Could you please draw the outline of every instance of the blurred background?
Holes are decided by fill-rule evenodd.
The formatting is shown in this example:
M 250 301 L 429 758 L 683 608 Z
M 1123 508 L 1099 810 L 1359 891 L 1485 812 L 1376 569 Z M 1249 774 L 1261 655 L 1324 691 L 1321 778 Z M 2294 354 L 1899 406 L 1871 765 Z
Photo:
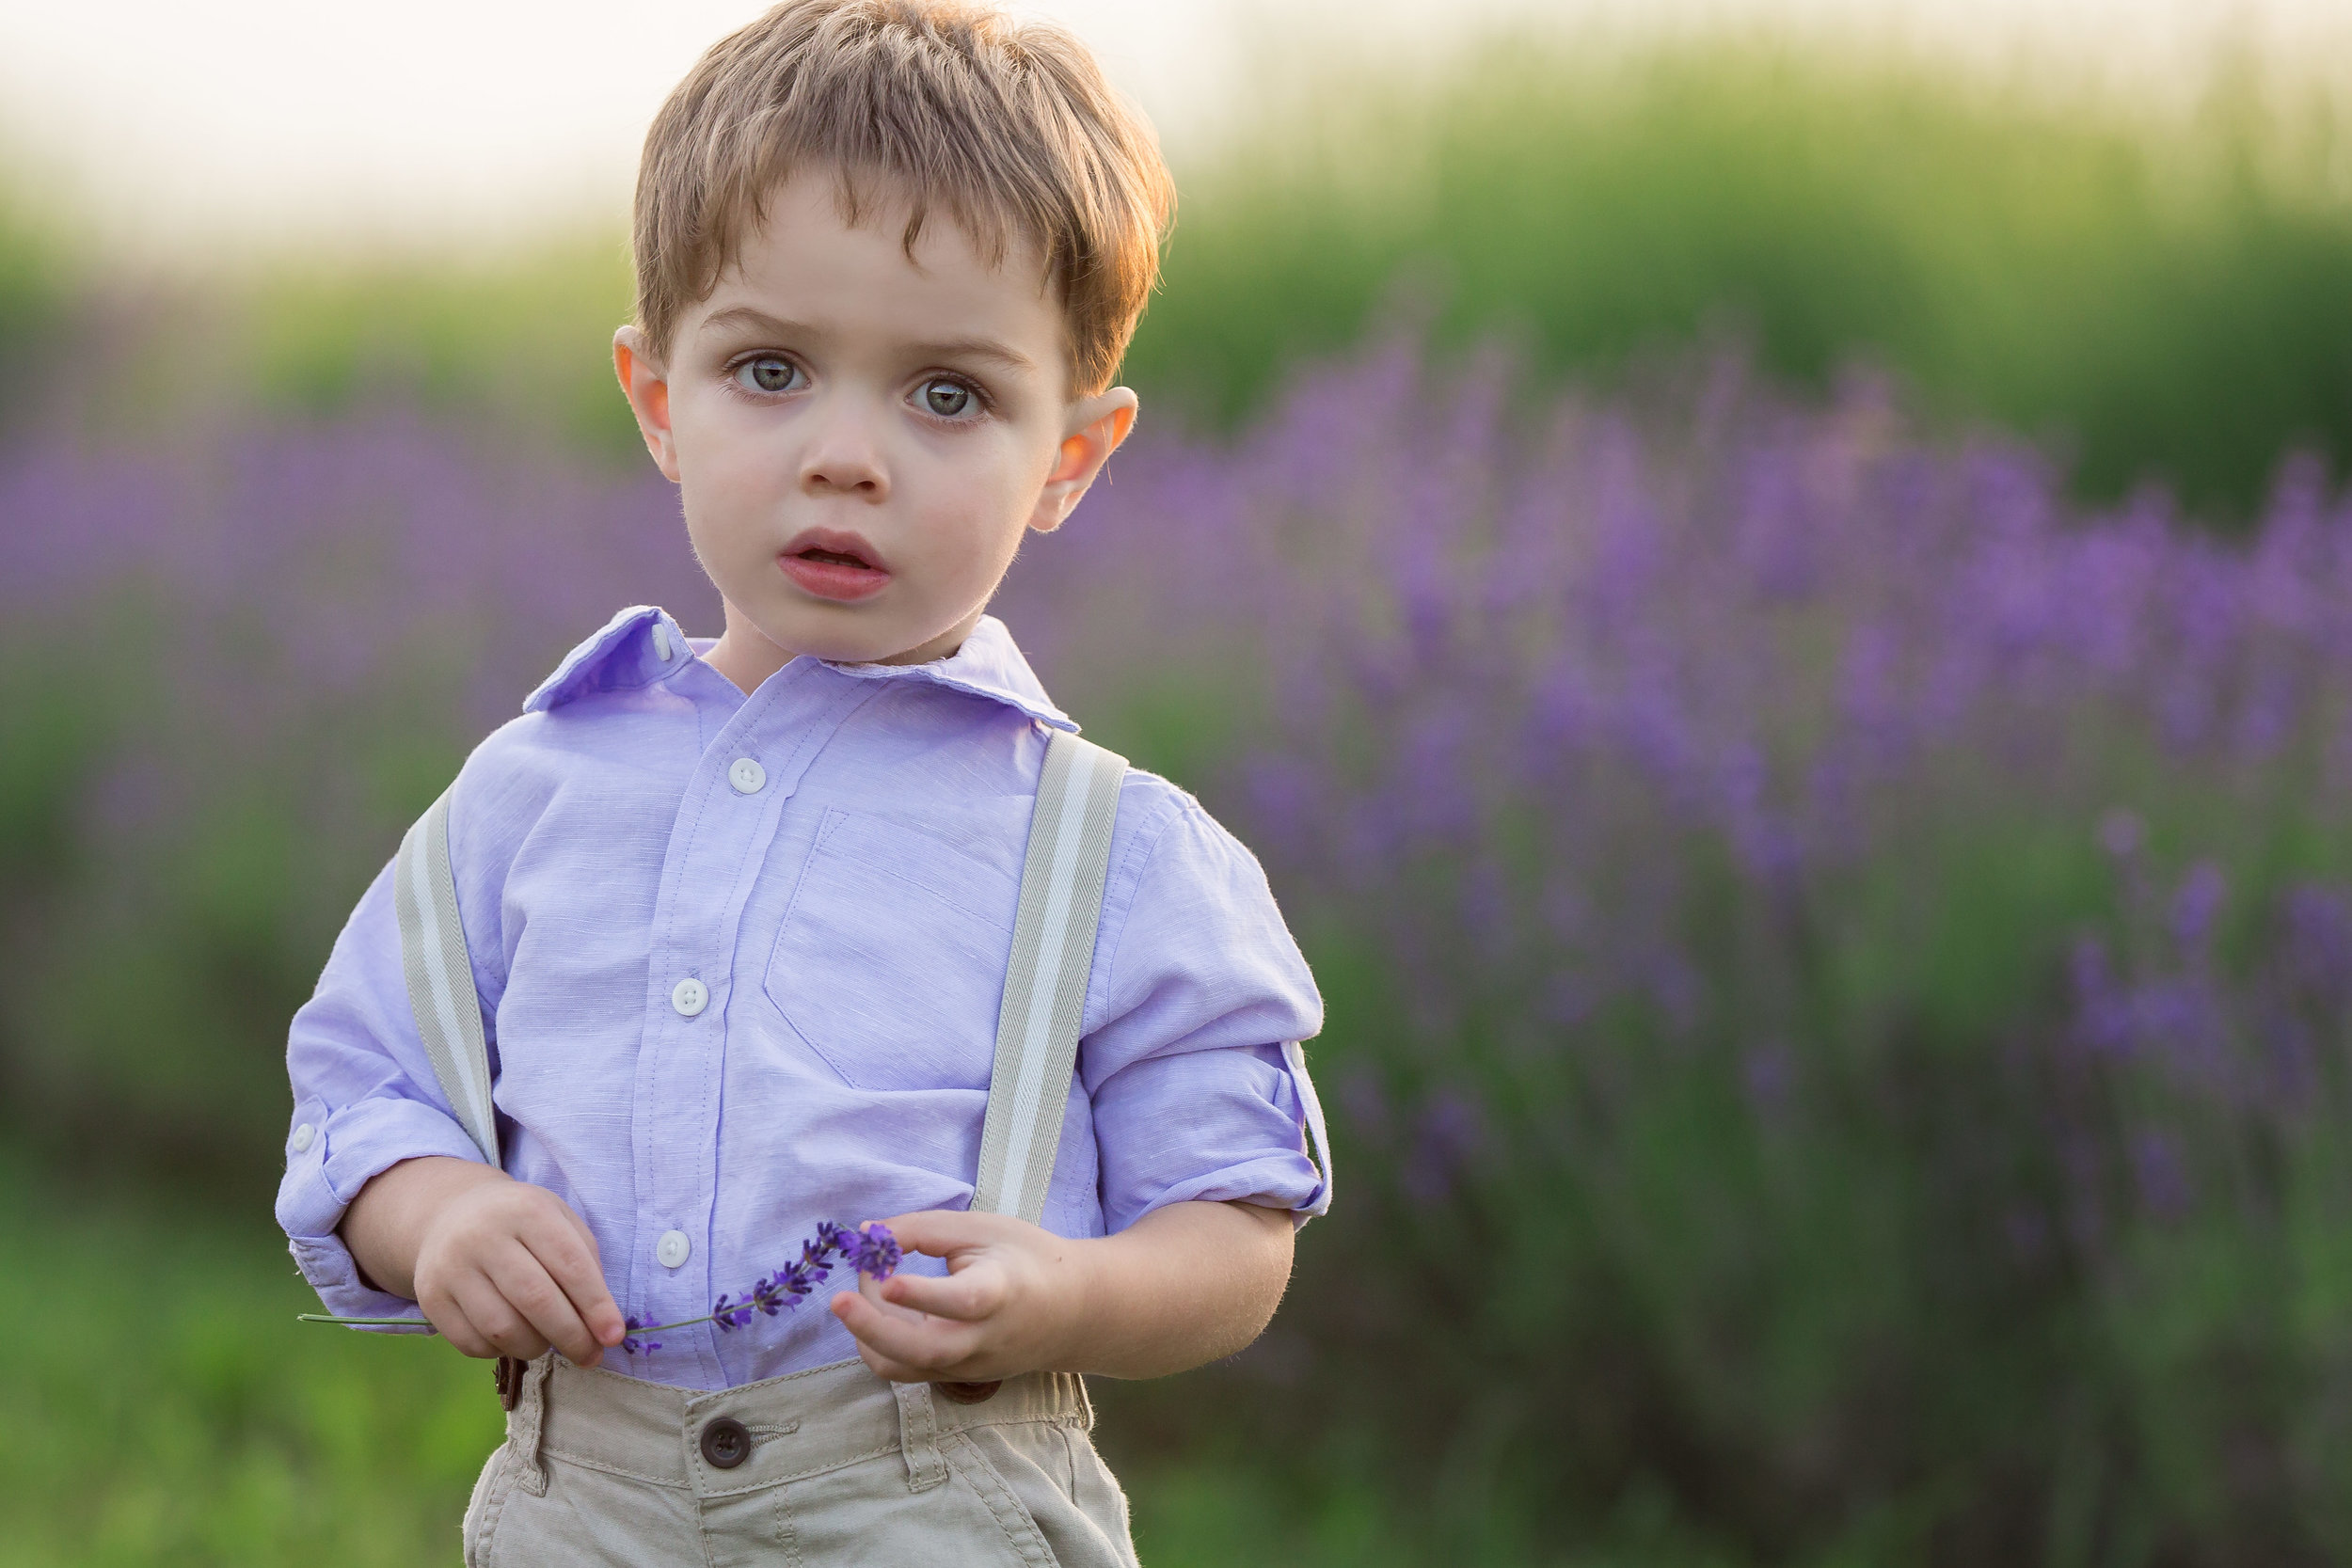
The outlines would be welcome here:
M 1129 361 L 1147 420 L 1075 525 L 1019 563 L 999 609 L 1089 732 L 1196 791 L 1259 852 L 1328 993 L 1330 1027 L 1310 1053 L 1335 1123 L 1340 1204 L 1303 1235 L 1295 1293 L 1258 1347 L 1185 1378 L 1095 1390 L 1152 1564 L 2288 1565 L 2352 1560 L 2352 19 L 2328 0 L 1202 2 L 1056 4 L 1161 123 L 1184 193 L 1166 279 Z M 395 8 L 0 1 L 0 1564 L 453 1561 L 464 1496 L 500 1425 L 485 1370 L 438 1346 L 298 1328 L 308 1300 L 268 1217 L 284 1129 L 283 1033 L 356 895 L 475 742 L 614 607 L 650 599 L 715 630 L 715 605 L 610 383 L 606 343 L 630 301 L 624 224 L 636 142 L 661 95 L 747 0 L 423 0 Z

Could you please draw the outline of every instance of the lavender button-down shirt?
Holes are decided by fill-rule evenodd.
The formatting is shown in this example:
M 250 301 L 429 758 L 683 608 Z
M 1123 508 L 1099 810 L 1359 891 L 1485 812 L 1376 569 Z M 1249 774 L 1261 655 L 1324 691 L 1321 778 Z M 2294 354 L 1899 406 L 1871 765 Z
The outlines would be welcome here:
M 793 660 L 748 697 L 707 665 L 667 615 L 637 608 L 587 641 L 466 764 L 451 797 L 451 856 L 477 989 L 490 1037 L 504 1168 L 564 1197 L 589 1224 L 621 1309 L 651 1323 L 692 1318 L 790 1259 L 817 1223 L 969 1205 L 1030 815 L 1050 726 L 1068 727 L 1000 623 L 986 618 L 952 657 L 903 668 Z M 1134 770 L 1123 784 L 1076 1069 L 1042 1224 L 1073 1238 L 1114 1232 L 1173 1201 L 1240 1199 L 1319 1214 L 1328 1187 L 1306 1148 L 1314 1099 L 1294 1044 L 1319 1031 L 1321 1001 L 1254 859 L 1185 793 Z M 335 1227 L 362 1183 L 398 1161 L 429 1154 L 479 1159 L 437 1084 L 409 1010 L 389 868 L 360 900 L 290 1035 L 294 1106 L 277 1212 L 301 1269 L 332 1312 L 381 1316 L 413 1309 L 364 1285 Z M 817 1295 L 788 1315 L 723 1335 L 707 1326 L 665 1334 L 661 1350 L 609 1364 L 668 1384 L 716 1389 L 846 1358 L 855 1346 Z M 707 988 L 707 1004 L 689 1017 L 673 997 L 687 977 Z

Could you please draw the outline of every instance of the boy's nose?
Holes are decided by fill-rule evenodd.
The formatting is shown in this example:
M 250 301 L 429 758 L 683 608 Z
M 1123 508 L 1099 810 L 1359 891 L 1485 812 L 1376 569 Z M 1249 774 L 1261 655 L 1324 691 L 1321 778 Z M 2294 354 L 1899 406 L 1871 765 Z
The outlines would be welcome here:
M 810 495 L 849 495 L 870 500 L 883 499 L 888 488 L 887 474 L 880 454 L 868 436 L 850 421 L 837 421 L 820 434 L 804 457 L 800 481 L 803 491 Z
M 879 466 L 856 458 L 834 455 L 811 463 L 803 469 L 801 487 L 808 494 L 840 494 L 859 496 L 868 499 L 881 499 L 887 487 Z

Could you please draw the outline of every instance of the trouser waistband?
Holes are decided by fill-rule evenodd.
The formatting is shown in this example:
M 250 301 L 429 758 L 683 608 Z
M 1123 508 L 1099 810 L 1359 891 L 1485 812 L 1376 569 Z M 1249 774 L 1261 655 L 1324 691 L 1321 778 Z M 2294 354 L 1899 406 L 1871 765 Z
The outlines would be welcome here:
M 947 1479 L 938 1444 L 940 1434 L 984 1426 L 1042 1421 L 1091 1430 L 1093 1417 L 1082 1380 L 1074 1374 L 1038 1372 L 1007 1380 L 980 1402 L 962 1403 L 939 1396 L 929 1384 L 889 1384 L 855 1359 L 724 1390 L 705 1391 L 660 1385 L 598 1369 L 581 1369 L 550 1353 L 524 1368 L 521 1396 L 508 1417 L 508 1442 L 526 1465 L 521 1485 L 543 1496 L 546 1459 L 559 1459 L 708 1497 L 750 1491 L 817 1475 L 897 1450 L 905 1456 L 910 1491 L 922 1491 Z

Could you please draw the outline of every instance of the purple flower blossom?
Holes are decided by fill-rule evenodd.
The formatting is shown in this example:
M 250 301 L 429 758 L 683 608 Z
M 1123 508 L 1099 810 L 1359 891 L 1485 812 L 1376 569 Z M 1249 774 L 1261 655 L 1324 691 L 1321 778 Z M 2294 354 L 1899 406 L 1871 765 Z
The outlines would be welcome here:
M 2118 860 L 2128 860 L 2139 850 L 2144 833 L 2143 824 L 2137 814 L 2120 808 L 2107 813 L 2100 819 L 2099 837 L 2104 849 Z
M 847 1235 L 841 1250 L 844 1263 L 859 1273 L 880 1279 L 889 1277 L 898 1266 L 903 1255 L 894 1233 L 877 1221 Z
M 887 1279 L 902 1261 L 901 1248 L 891 1229 L 877 1221 L 859 1228 L 820 1221 L 814 1238 L 803 1243 L 801 1258 L 754 1283 L 739 1299 L 732 1292 L 720 1294 L 707 1317 L 649 1326 L 632 1315 L 625 1320 L 628 1333 L 620 1345 L 629 1354 L 660 1349 L 660 1342 L 644 1338 L 646 1334 L 710 1323 L 723 1333 L 752 1325 L 759 1315 L 774 1317 L 796 1306 L 831 1275 L 834 1260 L 859 1274 Z
M 2141 1201 L 2161 1222 L 2177 1222 L 2188 1212 L 2194 1197 L 2177 1144 L 2165 1132 L 2149 1128 L 2137 1134 L 2132 1144 L 2134 1170 Z
M 1784 1116 L 1792 1095 L 1795 1060 L 1786 1045 L 1776 1039 L 1751 1047 L 1743 1055 L 1741 1064 L 1743 1087 L 1754 1113 L 1770 1123 Z
M 1405 1164 L 1403 1182 L 1407 1194 L 1420 1205 L 1434 1207 L 1452 1196 L 1462 1176 L 1482 1151 L 1487 1137 L 1486 1119 L 1474 1101 L 1455 1090 L 1444 1089 L 1430 1097 L 1418 1117 L 1414 1141 Z
M 2219 867 L 2208 860 L 2194 866 L 2175 895 L 2170 913 L 2174 939 L 2185 955 L 2202 955 L 2212 935 L 2217 918 L 2227 897 L 2226 881 Z

